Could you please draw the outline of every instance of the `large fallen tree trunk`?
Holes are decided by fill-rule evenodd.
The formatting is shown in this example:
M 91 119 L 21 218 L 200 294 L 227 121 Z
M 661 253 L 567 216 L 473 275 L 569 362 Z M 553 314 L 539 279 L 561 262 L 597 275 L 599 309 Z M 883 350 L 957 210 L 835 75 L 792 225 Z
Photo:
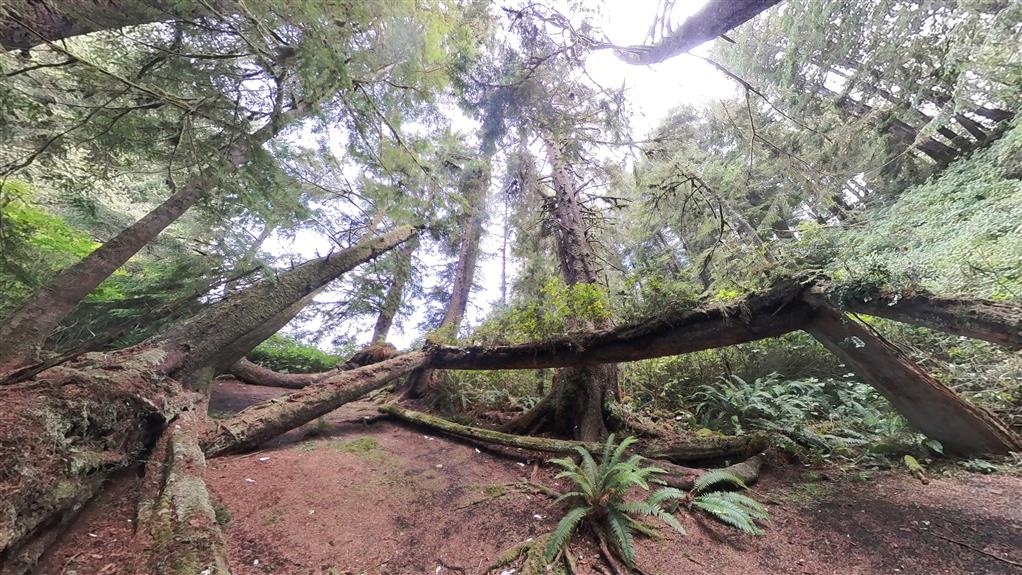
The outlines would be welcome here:
M 410 352 L 382 362 L 344 372 L 290 394 L 254 405 L 230 418 L 218 421 L 216 429 L 204 442 L 205 452 L 211 457 L 253 448 L 274 437 L 309 422 L 386 385 L 393 380 L 427 364 L 429 356 L 423 352 Z
M 176 381 L 158 376 L 170 354 L 160 348 L 142 352 L 135 350 L 104 354 L 88 354 L 67 365 L 49 369 L 29 382 L 0 389 L 0 403 L 5 407 L 0 422 L 0 562 L 3 574 L 28 572 L 43 549 L 33 543 L 54 537 L 60 523 L 91 498 L 109 474 L 139 461 L 160 432 L 163 424 L 198 403 L 199 395 L 187 393 Z
M 991 453 L 1006 453 L 1010 451 L 1022 451 L 1022 441 L 992 414 L 966 401 L 924 371 L 895 346 L 865 326 L 833 309 L 822 309 L 816 319 L 805 329 L 828 349 L 844 361 L 848 367 L 887 398 L 896 410 L 900 413 L 917 429 L 928 436 L 941 442 L 947 452 L 962 454 Z
M 156 575 L 229 575 L 224 539 L 204 480 L 205 458 L 199 445 L 198 436 L 206 421 L 205 412 L 206 403 L 202 402 L 195 409 L 183 412 L 167 426 L 152 452 L 145 470 L 145 479 L 137 514 L 136 537 L 143 551 L 142 559 L 149 573 Z
M 526 369 L 553 367 L 579 367 L 597 364 L 630 361 L 688 353 L 778 336 L 802 329 L 815 316 L 815 310 L 801 299 L 803 287 L 796 282 L 786 282 L 773 289 L 755 293 L 729 304 L 682 311 L 668 311 L 658 317 L 633 324 L 528 344 L 486 347 L 480 346 L 467 347 L 435 346 L 431 351 L 431 365 L 437 368 L 475 370 Z
M 866 294 L 839 284 L 821 284 L 808 289 L 805 294 L 805 300 L 815 305 L 831 305 L 847 311 L 877 316 L 912 325 L 920 326 L 948 333 L 987 341 L 1013 349 L 1022 349 L 1022 305 L 969 298 L 938 296 L 918 290 L 906 291 L 889 291 L 881 289 L 870 289 Z
M 636 65 L 652 65 L 685 53 L 699 45 L 712 40 L 751 19 L 771 6 L 778 4 L 782 0 L 728 0 L 717 2 L 710 2 L 698 12 L 685 20 L 672 32 L 654 44 L 623 47 L 613 47 L 617 56 L 626 63 Z

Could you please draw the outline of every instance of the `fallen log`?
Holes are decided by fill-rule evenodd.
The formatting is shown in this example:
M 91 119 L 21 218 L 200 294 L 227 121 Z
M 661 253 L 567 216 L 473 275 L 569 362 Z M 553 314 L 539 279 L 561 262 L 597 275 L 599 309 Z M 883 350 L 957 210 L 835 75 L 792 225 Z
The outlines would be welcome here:
M 141 460 L 164 423 L 197 404 L 200 396 L 185 391 L 175 380 L 155 377 L 168 355 L 164 350 L 154 349 L 146 352 L 89 353 L 67 364 L 47 370 L 29 382 L 0 388 L 0 401 L 4 406 L 0 436 L 0 563 L 3 575 L 25 573 L 31 568 L 48 541 L 60 533 L 59 526 L 93 496 L 109 475 Z
M 889 400 L 894 408 L 906 418 L 911 425 L 929 437 L 940 441 L 946 452 L 964 455 L 982 453 L 1005 453 L 1022 450 L 1022 440 L 989 412 L 967 402 L 916 365 L 906 354 L 865 326 L 832 308 L 820 310 L 817 319 L 805 329 L 843 361 L 848 367 Z
M 205 422 L 203 403 L 194 410 L 184 412 L 167 426 L 157 443 L 146 466 L 137 516 L 136 537 L 143 551 L 143 562 L 152 575 L 229 575 L 224 538 L 216 519 L 216 515 L 204 480 L 205 460 L 198 441 L 199 432 Z
M 252 406 L 229 418 L 217 421 L 215 430 L 203 441 L 204 452 L 210 457 L 251 449 L 270 439 L 322 416 L 377 389 L 427 363 L 428 355 L 423 352 L 409 352 L 386 361 L 347 371 L 284 396 L 275 398 Z
M 1022 349 L 1022 305 L 986 300 L 934 295 L 921 290 L 897 291 L 876 288 L 867 290 L 851 289 L 846 285 L 822 283 L 806 290 L 804 300 L 816 306 L 832 306 L 845 311 L 881 317 L 904 323 L 928 328 L 947 333 L 986 341 L 1014 349 Z
M 328 371 L 315 373 L 281 373 L 261 366 L 244 358 L 231 365 L 230 373 L 242 382 L 253 385 L 276 387 L 291 389 L 300 389 L 333 376 L 341 372 L 339 368 Z
M 696 461 L 729 457 L 750 457 L 763 451 L 768 446 L 768 437 L 763 434 L 756 433 L 748 435 L 733 436 L 721 435 L 695 436 L 682 439 L 675 439 L 663 444 L 655 444 L 649 445 L 644 449 L 644 453 L 647 457 L 678 462 Z
M 565 454 L 576 453 L 576 448 L 581 447 L 595 454 L 600 454 L 605 446 L 601 443 L 517 435 L 497 431 L 463 425 L 425 413 L 409 409 L 393 403 L 389 403 L 379 407 L 381 412 L 411 423 L 439 430 L 450 435 L 476 441 L 546 453 Z M 693 438 L 689 444 L 693 451 L 685 454 L 681 443 L 673 445 L 673 449 L 649 452 L 642 450 L 641 454 L 651 459 L 663 459 L 658 456 L 665 453 L 676 461 L 699 460 L 732 456 L 748 457 L 743 455 L 753 445 L 757 444 L 759 440 L 740 437 L 715 437 L 704 443 L 701 438 Z M 701 470 L 673 465 L 669 465 L 670 471 L 693 479 L 701 474 Z M 657 466 L 662 462 L 656 461 Z
M 691 310 L 669 311 L 660 316 L 632 324 L 553 339 L 548 341 L 518 345 L 457 347 L 434 345 L 428 349 L 432 357 L 429 365 L 433 368 L 475 370 L 511 369 L 531 369 L 549 367 L 582 367 L 596 364 L 625 362 L 688 353 L 779 336 L 805 327 L 815 316 L 815 309 L 802 300 L 803 285 L 795 281 L 787 281 L 769 290 L 755 293 L 729 304 L 699 307 Z

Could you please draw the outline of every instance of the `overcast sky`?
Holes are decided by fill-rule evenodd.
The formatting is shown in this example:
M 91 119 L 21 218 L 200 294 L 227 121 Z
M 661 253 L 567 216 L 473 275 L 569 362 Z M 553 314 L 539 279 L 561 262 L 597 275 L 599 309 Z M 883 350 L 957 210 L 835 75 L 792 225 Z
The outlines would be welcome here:
M 704 62 L 688 55 L 682 55 L 653 66 L 633 66 L 620 61 L 609 49 L 591 53 L 586 62 L 587 73 L 597 82 L 607 87 L 619 87 L 624 84 L 632 115 L 632 137 L 640 140 L 663 119 L 671 109 L 682 104 L 700 105 L 731 97 L 738 92 L 734 83 Z M 475 324 L 500 298 L 501 271 L 500 254 L 502 227 L 502 209 L 492 209 L 482 245 L 484 256 L 480 261 L 476 274 L 476 289 L 472 292 L 466 320 L 468 324 Z M 606 0 L 602 16 L 603 30 L 615 45 L 643 44 L 657 11 L 657 0 Z M 312 232 L 303 232 L 292 242 L 268 242 L 267 249 L 275 253 L 289 253 L 308 258 L 331 251 L 328 240 Z M 388 339 L 400 348 L 408 347 L 421 334 L 417 328 L 424 314 L 417 309 L 403 327 L 394 326 Z M 707 0 L 679 0 L 673 11 L 672 21 L 680 22 L 703 6 Z M 697 54 L 707 55 L 710 43 L 692 50 Z M 458 129 L 466 129 L 463 119 L 456 122 Z M 367 340 L 370 336 L 371 326 L 360 339 Z M 499 178 L 494 178 L 493 186 L 500 186 Z M 497 197 L 498 190 L 494 189 L 492 196 Z

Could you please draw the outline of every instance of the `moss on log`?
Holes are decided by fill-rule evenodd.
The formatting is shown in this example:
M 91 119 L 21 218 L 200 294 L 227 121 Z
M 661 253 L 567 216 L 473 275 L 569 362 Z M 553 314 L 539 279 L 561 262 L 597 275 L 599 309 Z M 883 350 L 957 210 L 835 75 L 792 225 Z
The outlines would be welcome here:
M 204 481 L 205 459 L 198 440 L 199 431 L 205 423 L 204 404 L 183 413 L 168 425 L 155 447 L 146 466 L 142 497 L 139 504 L 136 536 L 144 552 L 144 560 L 149 572 L 154 575 L 229 575 L 224 538 L 216 519 L 210 496 Z

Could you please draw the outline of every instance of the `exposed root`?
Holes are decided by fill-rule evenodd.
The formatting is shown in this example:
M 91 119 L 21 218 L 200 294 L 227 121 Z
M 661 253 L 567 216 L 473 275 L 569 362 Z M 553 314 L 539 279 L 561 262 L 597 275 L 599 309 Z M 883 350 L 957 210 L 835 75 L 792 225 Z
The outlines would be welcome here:
M 514 574 L 519 575 L 568 575 L 570 567 L 566 568 L 566 560 L 562 562 L 563 554 L 555 558 L 553 562 L 548 564 L 544 559 L 545 548 L 551 533 L 548 533 L 535 538 L 531 538 L 508 549 L 499 555 L 496 561 L 482 571 L 483 575 L 494 573 L 500 573 L 502 569 L 514 566 Z

